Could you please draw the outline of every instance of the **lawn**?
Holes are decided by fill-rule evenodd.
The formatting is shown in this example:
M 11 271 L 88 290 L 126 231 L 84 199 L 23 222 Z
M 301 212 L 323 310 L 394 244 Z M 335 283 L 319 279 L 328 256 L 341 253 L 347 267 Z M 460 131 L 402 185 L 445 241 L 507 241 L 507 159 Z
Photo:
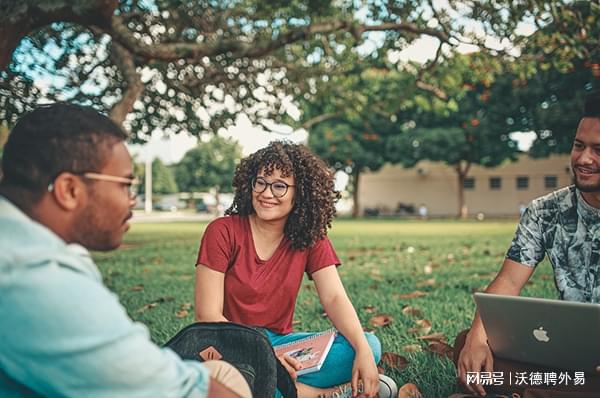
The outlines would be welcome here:
M 446 346 L 435 342 L 445 339 L 451 346 L 457 333 L 468 327 L 474 313 L 472 293 L 483 288 L 490 282 L 501 263 L 515 228 L 516 221 L 457 222 L 453 221 L 335 220 L 330 236 L 343 264 L 339 271 L 365 329 L 373 330 L 383 343 L 384 351 L 398 354 L 398 362 L 390 361 L 381 366 L 399 383 L 410 382 L 416 383 L 425 397 L 446 397 L 454 391 L 454 368 L 450 360 L 442 355 L 430 352 L 430 348 L 439 351 Z M 193 300 L 194 266 L 199 241 L 206 223 L 164 223 L 159 224 L 134 224 L 121 249 L 113 253 L 94 254 L 106 283 L 119 297 L 133 319 L 148 324 L 153 339 L 160 345 L 183 326 L 193 322 Z M 330 326 L 319 303 L 311 282 L 306 278 L 301 289 L 295 316 L 295 329 L 300 330 L 322 330 Z M 556 297 L 549 264 L 543 263 L 525 289 L 525 296 Z M 371 320 L 379 321 L 387 325 L 375 326 Z M 433 340 L 418 339 L 429 334 Z

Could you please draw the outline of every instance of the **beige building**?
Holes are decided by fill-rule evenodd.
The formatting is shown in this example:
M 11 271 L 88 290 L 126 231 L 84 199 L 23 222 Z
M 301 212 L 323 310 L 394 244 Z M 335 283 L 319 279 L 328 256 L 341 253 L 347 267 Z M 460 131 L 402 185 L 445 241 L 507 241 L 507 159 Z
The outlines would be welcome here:
M 556 155 L 542 159 L 532 159 L 526 155 L 521 155 L 518 161 L 506 163 L 496 168 L 472 167 L 465 181 L 464 198 L 470 217 L 482 212 L 487 217 L 518 216 L 520 206 L 525 205 L 535 198 L 572 183 L 569 155 Z M 405 169 L 400 166 L 385 165 L 379 172 L 362 174 L 359 185 L 359 206 L 361 215 L 377 209 L 379 214 L 398 214 L 399 204 L 403 205 L 401 214 L 407 214 L 406 210 L 414 209 L 416 215 L 421 204 L 426 206 L 428 215 L 434 217 L 452 217 L 458 214 L 458 178 L 454 169 L 441 163 L 421 161 L 414 168 Z

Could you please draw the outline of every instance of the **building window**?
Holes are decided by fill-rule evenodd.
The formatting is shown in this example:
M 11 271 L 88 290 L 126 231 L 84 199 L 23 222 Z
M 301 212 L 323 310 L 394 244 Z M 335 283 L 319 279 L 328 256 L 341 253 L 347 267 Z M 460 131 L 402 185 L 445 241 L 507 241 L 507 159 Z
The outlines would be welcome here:
M 516 178 L 516 186 L 517 190 L 523 190 L 528 189 L 529 185 L 529 177 L 525 176 L 520 176 Z
M 501 177 L 490 177 L 489 181 L 489 185 L 490 189 L 494 190 L 498 190 L 501 189 L 501 185 L 502 181 Z
M 550 189 L 552 189 L 557 188 L 558 184 L 557 183 L 557 176 L 551 176 L 549 175 L 544 177 L 544 182 L 545 188 Z
M 475 188 L 475 178 L 473 177 L 465 177 L 463 185 L 464 190 L 465 189 L 471 189 L 471 190 Z

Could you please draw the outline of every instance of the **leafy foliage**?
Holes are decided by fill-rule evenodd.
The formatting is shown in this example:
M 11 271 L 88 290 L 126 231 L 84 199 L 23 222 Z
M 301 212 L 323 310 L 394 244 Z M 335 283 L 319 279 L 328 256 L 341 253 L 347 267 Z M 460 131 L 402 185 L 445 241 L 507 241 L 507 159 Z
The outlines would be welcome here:
M 374 57 L 384 63 L 419 37 L 428 36 L 438 40 L 440 47 L 435 61 L 442 62 L 461 43 L 480 44 L 483 54 L 514 60 L 514 53 L 486 48 L 483 35 L 474 33 L 473 26 L 479 26 L 489 35 L 513 43 L 514 50 L 521 51 L 518 74 L 527 79 L 541 69 L 553 67 L 562 72 L 567 71 L 578 61 L 598 65 L 599 7 L 596 2 L 558 0 L 516 2 L 477 0 L 466 2 L 450 1 L 443 5 L 415 0 L 335 1 L 191 1 L 158 0 L 150 2 L 124 0 L 86 0 L 73 3 L 62 0 L 23 1 L 17 6 L 11 0 L 0 0 L 0 35 L 5 38 L 0 48 L 0 118 L 14 122 L 15 118 L 39 101 L 68 100 L 92 105 L 108 113 L 132 131 L 134 140 L 145 140 L 154 129 L 175 132 L 185 130 L 193 134 L 214 133 L 233 122 L 237 113 L 246 112 L 255 121 L 271 118 L 277 120 L 285 117 L 285 102 L 314 90 L 313 79 L 347 72 L 339 55 L 351 50 L 359 63 Z M 427 74 L 433 64 L 411 65 L 418 87 L 443 94 L 440 82 Z M 538 30 L 528 37 L 517 29 L 524 22 Z
M 156 194 L 170 194 L 178 192 L 178 187 L 174 176 L 174 172 L 172 168 L 164 164 L 159 158 L 152 160 L 152 191 Z M 140 194 L 145 193 L 145 165 L 141 163 L 136 165 L 135 170 L 136 175 L 141 182 L 140 185 Z
M 232 191 L 231 183 L 235 170 L 236 164 L 241 157 L 241 150 L 238 144 L 234 141 L 218 136 L 212 136 L 208 142 L 200 142 L 198 146 L 188 151 L 180 162 L 175 167 L 175 177 L 180 190 L 187 192 L 205 192 L 209 190 L 214 189 L 216 193 Z

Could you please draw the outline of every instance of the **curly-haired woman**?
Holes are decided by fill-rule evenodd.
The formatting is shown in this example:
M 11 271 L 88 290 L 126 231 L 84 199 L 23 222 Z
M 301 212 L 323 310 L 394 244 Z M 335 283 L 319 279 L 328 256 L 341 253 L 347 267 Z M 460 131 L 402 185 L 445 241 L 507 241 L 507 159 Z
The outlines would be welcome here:
M 379 378 L 376 365 L 381 355 L 380 341 L 372 334 L 363 332 L 357 315 L 345 291 L 336 268 L 340 262 L 326 233 L 335 214 L 335 203 L 339 198 L 339 192 L 335 191 L 333 175 L 324 162 L 309 151 L 305 146 L 283 142 L 273 142 L 268 146 L 243 159 L 237 168 L 233 181 L 235 193 L 233 203 L 224 216 L 209 224 L 203 236 L 197 260 L 195 306 L 197 319 L 201 321 L 229 321 L 264 328 L 272 344 L 279 345 L 306 337 L 312 333 L 292 333 L 292 321 L 297 297 L 305 271 L 314 282 L 321 304 L 339 333 L 320 371 L 296 377 L 296 371 L 301 369 L 300 363 L 289 356 L 281 357 L 280 361 L 296 381 L 299 397 L 329 396 L 338 390 L 337 386 L 350 382 L 354 393 L 358 392 L 359 379 L 362 383 L 365 397 L 374 397 L 379 390 Z M 346 388 L 346 394 L 350 395 L 350 388 Z

